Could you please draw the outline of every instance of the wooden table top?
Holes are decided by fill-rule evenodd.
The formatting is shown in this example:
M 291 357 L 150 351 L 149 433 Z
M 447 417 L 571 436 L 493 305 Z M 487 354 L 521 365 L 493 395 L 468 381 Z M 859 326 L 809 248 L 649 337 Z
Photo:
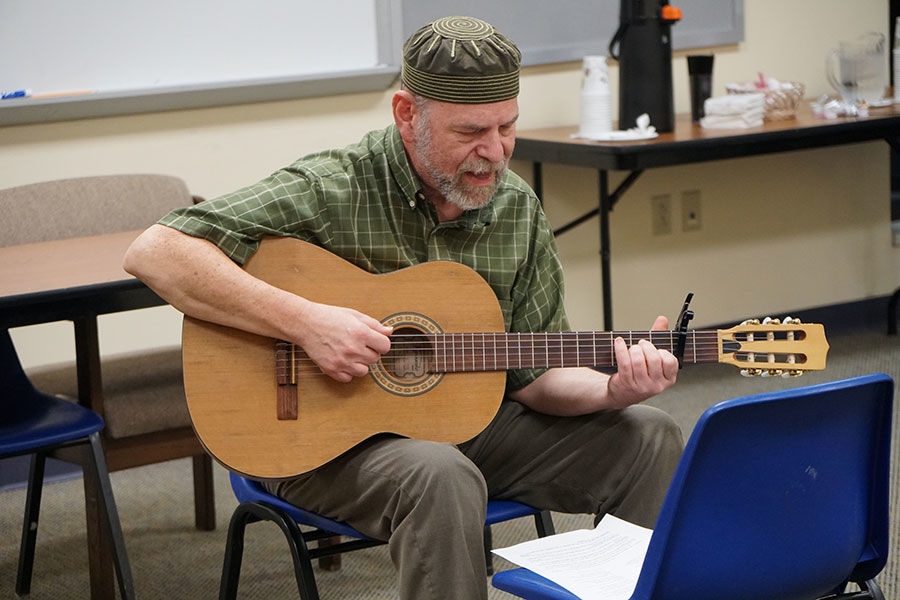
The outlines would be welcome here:
M 760 127 L 744 129 L 708 129 L 691 122 L 689 114 L 677 114 L 673 131 L 662 133 L 650 140 L 601 142 L 572 137 L 578 130 L 577 125 L 523 130 L 518 131 L 513 158 L 527 160 L 611 169 L 637 169 L 810 148 L 879 139 L 900 135 L 900 105 L 872 108 L 867 117 L 841 117 L 834 119 L 816 118 L 808 101 L 800 103 L 795 118 L 764 122 Z
M 34 294 L 59 290 L 121 281 L 136 280 L 122 269 L 123 258 L 128 246 L 142 231 L 126 231 L 94 236 L 73 238 L 12 246 L 0 247 L 0 297 Z

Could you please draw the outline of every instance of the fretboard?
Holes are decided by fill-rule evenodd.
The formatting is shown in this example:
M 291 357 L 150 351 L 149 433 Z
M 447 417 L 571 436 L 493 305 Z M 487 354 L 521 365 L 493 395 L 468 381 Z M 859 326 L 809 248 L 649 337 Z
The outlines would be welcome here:
M 462 333 L 392 336 L 392 351 L 383 358 L 387 360 L 415 354 L 424 359 L 430 372 L 465 372 L 498 371 L 511 369 L 589 366 L 594 367 L 615 367 L 617 363 L 613 348 L 616 337 L 622 337 L 628 347 L 642 339 L 648 340 L 658 348 L 673 351 L 678 342 L 678 331 L 615 331 L 609 332 L 509 333 Z M 686 333 L 683 360 L 688 363 L 718 362 L 717 332 L 692 330 Z

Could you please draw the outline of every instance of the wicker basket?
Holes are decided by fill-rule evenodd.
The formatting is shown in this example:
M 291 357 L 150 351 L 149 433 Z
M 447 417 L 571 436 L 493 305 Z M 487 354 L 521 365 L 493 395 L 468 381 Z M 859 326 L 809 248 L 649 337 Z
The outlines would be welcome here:
M 797 107 L 804 95 L 805 87 L 802 83 L 796 82 L 784 83 L 782 89 L 758 89 L 752 84 L 727 84 L 726 91 L 730 94 L 763 93 L 765 107 L 764 116 L 765 120 L 783 120 L 795 117 Z

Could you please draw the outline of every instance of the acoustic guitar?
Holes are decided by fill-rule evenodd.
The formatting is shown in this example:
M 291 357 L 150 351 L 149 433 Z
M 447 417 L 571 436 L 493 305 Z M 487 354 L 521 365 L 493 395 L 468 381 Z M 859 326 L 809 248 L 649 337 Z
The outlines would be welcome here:
M 496 413 L 503 396 L 507 369 L 582 366 L 615 368 L 613 340 L 621 335 L 630 346 L 643 337 L 662 349 L 676 348 L 678 331 L 630 331 L 539 333 L 506 333 L 499 304 L 490 286 L 473 269 L 451 261 L 428 262 L 387 274 L 370 274 L 314 245 L 292 238 L 265 238 L 244 268 L 247 272 L 271 284 L 317 302 L 354 308 L 393 328 L 390 351 L 365 376 L 344 384 L 325 376 L 297 345 L 186 317 L 183 326 L 183 361 L 187 402 L 196 433 L 207 450 L 229 470 L 259 478 L 284 478 L 313 470 L 376 433 L 388 432 L 414 438 L 457 443 L 470 439 L 484 429 Z M 772 322 L 748 323 L 723 330 L 687 330 L 683 358 L 685 363 L 721 362 L 735 365 L 748 374 L 796 374 L 824 368 L 828 346 L 822 325 Z

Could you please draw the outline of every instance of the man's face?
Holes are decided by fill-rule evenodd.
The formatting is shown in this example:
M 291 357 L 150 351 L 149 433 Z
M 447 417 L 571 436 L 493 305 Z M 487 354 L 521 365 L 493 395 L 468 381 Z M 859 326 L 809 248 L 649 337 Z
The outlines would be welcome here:
M 430 100 L 418 105 L 418 119 L 415 124 L 415 146 L 411 156 L 413 164 L 425 184 L 436 190 L 450 203 L 464 210 L 480 208 L 489 202 L 507 166 L 514 147 L 516 122 L 518 115 L 517 99 L 487 104 L 455 104 Z

